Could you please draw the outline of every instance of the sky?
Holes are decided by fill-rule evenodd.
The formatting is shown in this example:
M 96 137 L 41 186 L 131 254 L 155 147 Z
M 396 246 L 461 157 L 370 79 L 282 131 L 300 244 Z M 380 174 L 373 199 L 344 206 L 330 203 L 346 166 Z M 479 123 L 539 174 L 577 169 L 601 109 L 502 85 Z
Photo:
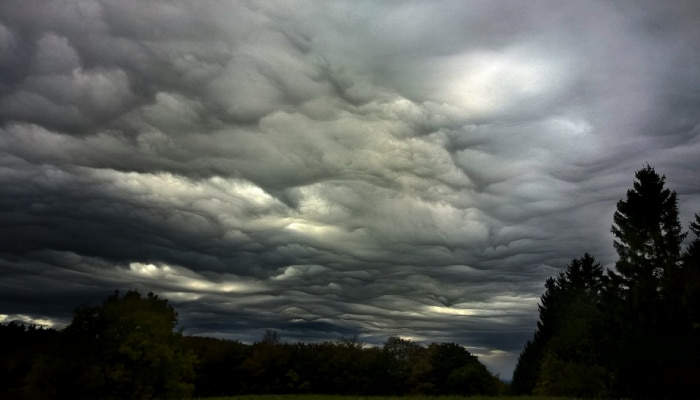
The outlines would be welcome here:
M 171 301 L 186 333 L 255 342 L 267 328 L 277 330 L 282 340 L 312 342 L 356 336 L 369 345 L 379 345 L 393 335 L 421 342 L 455 342 L 463 345 L 502 378 L 510 378 L 519 353 L 536 328 L 537 306 L 545 280 L 588 251 L 607 267 L 616 260 L 610 228 L 616 205 L 634 181 L 634 172 L 650 163 L 678 195 L 681 221 L 685 228 L 700 208 L 700 7 L 698 1 L 344 1 L 2 0 L 0 10 L 0 321 L 20 320 L 61 328 L 71 321 L 73 308 L 84 303 L 98 304 L 116 289 L 152 291 Z

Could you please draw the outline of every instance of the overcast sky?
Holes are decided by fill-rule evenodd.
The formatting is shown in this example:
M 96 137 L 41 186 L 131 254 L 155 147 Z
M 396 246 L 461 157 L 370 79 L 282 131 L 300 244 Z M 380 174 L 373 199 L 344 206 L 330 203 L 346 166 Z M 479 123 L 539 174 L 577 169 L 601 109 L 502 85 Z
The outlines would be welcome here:
M 494 371 L 509 379 L 522 345 L 533 335 L 544 279 L 561 271 L 570 260 L 590 251 L 604 266 L 615 262 L 610 228 L 616 203 L 632 185 L 635 171 L 650 163 L 678 194 L 684 227 L 700 208 L 700 1 L 296 1 L 2 0 L 0 12 L 0 318 L 66 326 L 76 305 L 100 302 L 115 289 L 153 291 L 171 300 L 187 333 L 256 341 L 266 329 L 277 329 L 284 341 L 318 341 L 357 334 L 365 343 L 380 344 L 391 334 L 419 341 L 453 341 L 464 345 Z

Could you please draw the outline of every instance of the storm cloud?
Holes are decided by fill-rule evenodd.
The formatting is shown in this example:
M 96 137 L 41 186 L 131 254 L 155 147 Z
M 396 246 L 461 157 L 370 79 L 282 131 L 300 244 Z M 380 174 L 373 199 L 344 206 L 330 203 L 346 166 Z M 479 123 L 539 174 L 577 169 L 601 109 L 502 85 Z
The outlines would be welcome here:
M 509 1 L 322 2 L 6 0 L 0 4 L 0 312 L 4 320 L 18 319 L 61 327 L 70 321 L 73 307 L 85 302 L 98 302 L 115 289 L 153 291 L 171 300 L 187 333 L 255 341 L 268 329 L 277 329 L 284 340 L 316 341 L 355 335 L 369 344 L 380 344 L 391 334 L 422 341 L 452 341 L 462 344 L 507 379 L 524 342 L 533 334 L 544 279 L 561 271 L 569 261 L 588 251 L 606 266 L 616 261 L 609 230 L 615 205 L 632 183 L 634 172 L 648 163 L 667 176 L 668 186 L 678 192 L 683 224 L 700 210 L 700 7 L 697 2 Z

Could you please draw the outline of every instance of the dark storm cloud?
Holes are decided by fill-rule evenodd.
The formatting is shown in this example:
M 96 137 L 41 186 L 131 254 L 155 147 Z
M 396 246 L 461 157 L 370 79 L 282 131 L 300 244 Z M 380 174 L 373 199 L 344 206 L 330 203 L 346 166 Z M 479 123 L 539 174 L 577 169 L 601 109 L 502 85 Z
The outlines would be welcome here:
M 698 7 L 695 2 L 577 2 L 402 2 L 285 2 L 171 1 L 13 0 L 0 3 L 0 265 L 3 271 L 0 301 L 2 317 L 65 325 L 78 303 L 98 302 L 117 287 L 156 291 L 175 303 L 188 333 L 257 340 L 266 329 L 279 329 L 286 340 L 326 340 L 357 334 L 368 343 L 379 344 L 389 335 L 462 343 L 503 376 L 508 378 L 518 353 L 535 328 L 536 306 L 545 279 L 588 250 L 606 265 L 615 261 L 609 230 L 616 202 L 631 185 L 634 171 L 651 162 L 679 194 L 683 222 L 700 210 L 698 95 L 700 91 Z

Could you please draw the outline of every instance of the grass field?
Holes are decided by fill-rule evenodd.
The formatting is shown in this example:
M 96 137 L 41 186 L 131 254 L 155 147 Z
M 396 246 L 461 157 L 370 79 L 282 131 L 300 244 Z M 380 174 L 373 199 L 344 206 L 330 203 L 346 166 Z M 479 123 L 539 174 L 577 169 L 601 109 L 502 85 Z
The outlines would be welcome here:
M 535 396 L 500 396 L 496 397 L 482 396 L 473 396 L 469 397 L 455 396 L 406 396 L 402 397 L 382 396 L 343 396 L 321 395 L 245 395 L 246 396 L 210 397 L 202 400 L 497 400 L 567 400 L 567 398 L 559 397 Z

